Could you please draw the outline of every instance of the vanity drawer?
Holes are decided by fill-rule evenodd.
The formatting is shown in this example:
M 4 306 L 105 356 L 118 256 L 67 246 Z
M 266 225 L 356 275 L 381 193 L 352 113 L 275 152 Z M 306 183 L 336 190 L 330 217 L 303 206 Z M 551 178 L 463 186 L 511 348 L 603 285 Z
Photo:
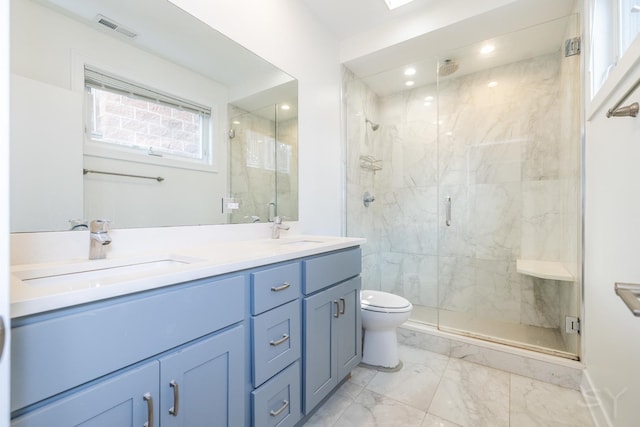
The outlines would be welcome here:
M 304 286 L 303 293 L 307 295 L 315 292 L 358 275 L 361 271 L 361 259 L 362 261 L 361 248 L 355 248 L 320 256 L 303 261 Z
M 288 427 L 293 426 L 301 419 L 300 367 L 299 362 L 296 362 L 257 389 L 252 392 L 252 406 L 254 425 L 256 427 L 270 427 L 274 426 L 283 427 Z
M 251 273 L 251 279 L 252 297 L 251 304 L 252 314 L 256 315 L 271 309 L 299 297 L 301 277 L 301 268 L 299 262 L 294 262 Z
M 301 328 L 300 301 L 296 300 L 252 318 L 253 348 L 253 385 L 257 387 L 300 357 L 301 349 Z
M 232 324 L 243 320 L 246 276 L 237 275 L 220 279 L 204 279 L 182 285 L 136 294 L 63 310 L 57 313 L 39 315 L 19 320 L 12 330 L 11 409 L 16 410 L 130 365 Z

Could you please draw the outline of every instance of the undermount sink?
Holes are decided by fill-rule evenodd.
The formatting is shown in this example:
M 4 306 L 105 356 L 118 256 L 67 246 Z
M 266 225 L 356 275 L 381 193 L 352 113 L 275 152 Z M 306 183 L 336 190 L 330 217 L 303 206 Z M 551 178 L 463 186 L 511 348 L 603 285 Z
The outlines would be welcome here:
M 60 285 L 78 282 L 96 282 L 105 281 L 131 274 L 164 271 L 169 268 L 190 264 L 201 261 L 200 259 L 180 256 L 163 255 L 158 256 L 130 259 L 110 259 L 86 261 L 53 266 L 29 268 L 18 268 L 12 271 L 13 275 L 29 285 Z
M 290 241 L 282 241 L 281 244 L 284 245 L 298 245 L 313 244 L 324 243 L 324 241 L 323 240 L 315 239 L 311 239 L 305 238 L 307 239 L 302 239 Z

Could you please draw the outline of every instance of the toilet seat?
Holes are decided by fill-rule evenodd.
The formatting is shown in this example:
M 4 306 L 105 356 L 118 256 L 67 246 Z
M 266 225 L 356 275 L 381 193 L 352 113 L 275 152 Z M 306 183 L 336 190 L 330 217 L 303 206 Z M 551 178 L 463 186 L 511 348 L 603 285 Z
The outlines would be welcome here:
M 361 293 L 361 308 L 367 311 L 385 313 L 405 313 L 412 310 L 412 304 L 406 299 L 397 295 L 385 292 L 370 290 L 363 290 Z

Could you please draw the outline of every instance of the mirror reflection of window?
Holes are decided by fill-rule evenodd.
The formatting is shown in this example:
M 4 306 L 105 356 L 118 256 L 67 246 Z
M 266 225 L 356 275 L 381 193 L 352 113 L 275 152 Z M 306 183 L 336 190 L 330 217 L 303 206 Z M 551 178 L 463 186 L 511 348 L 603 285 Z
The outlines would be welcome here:
M 160 157 L 171 157 L 184 160 L 193 160 L 205 163 L 209 162 L 210 144 L 209 129 L 211 121 L 211 109 L 183 99 L 149 88 L 144 87 L 120 77 L 113 76 L 97 70 L 85 67 L 85 88 L 88 98 L 88 110 L 87 136 L 90 141 L 109 145 L 113 148 L 125 149 L 139 154 Z

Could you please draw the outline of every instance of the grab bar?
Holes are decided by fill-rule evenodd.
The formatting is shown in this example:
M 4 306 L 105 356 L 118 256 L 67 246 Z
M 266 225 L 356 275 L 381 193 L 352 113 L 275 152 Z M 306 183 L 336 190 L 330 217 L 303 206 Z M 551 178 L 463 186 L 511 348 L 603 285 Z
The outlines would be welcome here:
M 129 177 L 147 179 L 152 179 L 157 181 L 160 182 L 164 181 L 164 177 L 157 177 L 145 176 L 128 174 L 111 172 L 93 170 L 87 169 L 83 169 L 83 175 L 85 175 L 89 173 L 100 174 L 111 175 Z
M 634 84 L 621 98 L 614 106 L 607 111 L 606 116 L 607 118 L 614 117 L 636 117 L 640 109 L 640 105 L 636 102 L 630 105 L 623 107 L 619 107 L 640 85 L 640 78 Z
M 624 302 L 630 310 L 635 316 L 640 317 L 640 284 L 619 283 L 615 283 L 614 289 L 616 293 Z

